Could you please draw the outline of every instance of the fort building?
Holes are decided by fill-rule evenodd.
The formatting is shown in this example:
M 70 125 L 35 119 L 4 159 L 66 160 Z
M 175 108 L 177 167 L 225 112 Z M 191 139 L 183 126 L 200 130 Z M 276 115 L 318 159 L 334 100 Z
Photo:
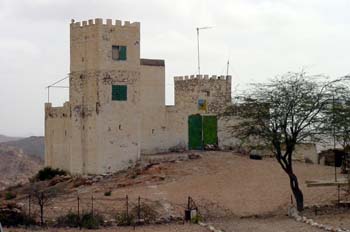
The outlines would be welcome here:
M 207 145 L 220 146 L 220 136 L 220 123 L 217 116 L 224 111 L 227 105 L 231 103 L 231 76 L 219 76 L 197 75 L 175 77 L 175 106 L 165 106 L 165 64 L 164 60 L 140 58 L 140 22 L 126 22 L 96 19 L 81 22 L 71 22 L 70 27 L 70 62 L 69 85 L 69 100 L 60 107 L 53 107 L 51 103 L 45 103 L 45 165 L 56 168 L 60 168 L 76 174 L 97 174 L 113 172 L 128 167 L 144 154 L 152 154 L 182 149 L 202 149 Z

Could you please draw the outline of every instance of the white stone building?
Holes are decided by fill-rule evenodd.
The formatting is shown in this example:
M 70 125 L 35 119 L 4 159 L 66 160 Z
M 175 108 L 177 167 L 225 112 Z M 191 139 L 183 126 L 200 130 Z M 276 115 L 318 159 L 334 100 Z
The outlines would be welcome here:
M 52 107 L 51 103 L 45 103 L 45 165 L 66 170 L 72 173 L 83 174 L 97 174 L 116 171 L 127 167 L 139 158 L 141 154 L 151 154 L 180 149 L 203 149 L 207 144 L 219 145 L 217 115 L 222 112 L 231 101 L 231 77 L 200 75 L 195 76 L 175 77 L 175 106 L 165 106 L 165 60 L 144 59 L 140 58 L 140 23 L 135 23 L 97 19 L 80 22 L 72 22 L 70 26 L 70 48 L 69 101 L 64 103 L 63 107 Z

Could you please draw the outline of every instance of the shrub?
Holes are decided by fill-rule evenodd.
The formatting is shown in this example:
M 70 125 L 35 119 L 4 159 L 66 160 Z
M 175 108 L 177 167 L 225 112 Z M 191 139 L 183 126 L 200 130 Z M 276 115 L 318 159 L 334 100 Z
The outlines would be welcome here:
M 3 226 L 7 226 L 8 227 L 12 226 L 27 225 L 34 225 L 36 224 L 35 220 L 31 217 L 30 217 L 21 211 L 13 209 L 3 209 L 1 210 L 0 211 L 0 221 Z
M 107 190 L 104 194 L 104 196 L 111 196 L 112 191 L 110 189 L 108 192 Z
M 98 229 L 104 222 L 103 216 L 97 213 L 92 214 L 91 212 L 85 213 L 83 213 L 80 217 L 77 213 L 71 212 L 67 214 L 59 217 L 57 220 L 56 226 L 61 227 L 80 227 L 88 229 Z
M 38 172 L 35 177 L 35 180 L 40 181 L 49 180 L 55 177 L 55 176 L 66 175 L 67 175 L 67 172 L 63 170 L 59 169 L 54 169 L 50 167 L 45 167 Z
M 79 227 L 80 219 L 78 214 L 70 211 L 68 214 L 61 216 L 57 218 L 57 222 L 56 226 L 63 227 Z
M 195 216 L 191 218 L 191 223 L 198 224 L 198 223 L 203 221 L 203 217 L 199 214 L 195 215 Z
M 6 192 L 5 194 L 5 198 L 6 200 L 10 200 L 16 198 L 16 194 L 12 192 Z
M 134 216 L 131 214 L 127 214 L 126 211 L 124 211 L 122 212 L 117 214 L 116 217 L 116 221 L 118 226 L 128 226 L 134 224 Z
M 149 224 L 154 222 L 156 219 L 158 214 L 157 213 L 152 207 L 147 204 L 143 203 L 141 203 L 140 208 L 140 219 L 142 219 L 145 224 Z M 131 213 L 135 219 L 136 218 L 138 217 L 138 211 L 139 209 L 137 205 L 131 209 Z
M 97 213 L 94 213 L 94 214 L 90 212 L 91 213 L 84 213 L 82 216 L 81 220 L 81 224 L 82 228 L 91 229 L 98 229 L 102 224 L 103 226 L 104 221 L 103 216 Z

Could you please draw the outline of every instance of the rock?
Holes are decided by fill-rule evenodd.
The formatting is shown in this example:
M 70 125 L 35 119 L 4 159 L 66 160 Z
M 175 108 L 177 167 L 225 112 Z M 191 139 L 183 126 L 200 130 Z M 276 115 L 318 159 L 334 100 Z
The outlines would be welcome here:
M 193 159 L 197 159 L 201 158 L 201 155 L 193 153 L 189 154 L 188 155 L 188 159 L 193 160 Z

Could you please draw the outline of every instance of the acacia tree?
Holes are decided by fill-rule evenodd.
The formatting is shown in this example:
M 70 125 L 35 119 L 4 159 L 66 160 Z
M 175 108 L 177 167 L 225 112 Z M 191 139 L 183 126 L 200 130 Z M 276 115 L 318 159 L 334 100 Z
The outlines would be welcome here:
M 348 82 L 346 81 L 348 77 L 344 77 L 342 82 L 338 85 L 336 90 L 332 94 L 332 101 L 329 107 L 329 109 L 326 113 L 328 117 L 328 121 L 326 129 L 328 133 L 326 134 L 332 134 L 335 145 L 340 145 L 344 150 L 348 150 L 350 147 L 350 87 Z
M 32 198 L 32 199 L 38 206 L 40 210 L 40 223 L 43 227 L 44 223 L 44 208 L 50 204 L 52 200 L 56 195 L 57 194 L 57 190 L 55 188 L 47 189 L 43 189 L 41 190 L 39 185 L 33 184 L 32 188 L 31 186 L 30 194 Z
M 316 141 L 324 131 L 325 123 L 327 122 L 325 113 L 329 108 L 328 106 L 334 90 L 336 81 L 328 82 L 324 76 L 310 76 L 303 72 L 298 73 L 288 73 L 271 80 L 266 83 L 253 84 L 251 89 L 239 99 L 241 99 L 238 108 L 237 115 L 245 120 L 240 121 L 234 129 L 237 136 L 241 138 L 253 137 L 259 139 L 260 142 L 264 142 L 272 148 L 277 161 L 288 176 L 290 181 L 290 186 L 296 202 L 298 211 L 302 211 L 304 207 L 304 199 L 302 191 L 299 186 L 298 178 L 294 172 L 292 158 L 295 148 L 298 143 Z

